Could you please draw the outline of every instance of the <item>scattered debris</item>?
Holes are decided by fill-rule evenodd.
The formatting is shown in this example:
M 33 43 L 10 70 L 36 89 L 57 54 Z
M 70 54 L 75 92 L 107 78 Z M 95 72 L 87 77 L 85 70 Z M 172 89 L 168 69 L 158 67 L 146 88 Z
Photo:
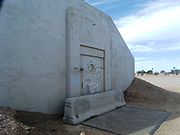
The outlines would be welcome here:
M 1 106 L 0 111 L 0 135 L 37 135 L 35 134 L 41 135 L 45 135 L 47 134 L 41 131 L 41 130 L 31 126 L 27 125 L 23 123 L 22 123 L 16 119 L 18 115 L 18 114 L 15 110 L 8 108 L 2 108 Z

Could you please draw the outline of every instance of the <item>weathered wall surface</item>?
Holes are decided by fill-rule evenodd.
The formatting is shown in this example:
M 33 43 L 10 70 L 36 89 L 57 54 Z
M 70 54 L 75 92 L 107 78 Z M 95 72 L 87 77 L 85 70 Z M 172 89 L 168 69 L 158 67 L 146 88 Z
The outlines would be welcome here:
M 97 24 L 96 28 L 92 29 L 85 24 L 84 25 L 80 35 L 76 42 L 80 46 L 81 43 L 103 49 L 103 47 L 109 48 L 108 59 L 106 62 L 110 67 L 107 71 L 108 76 L 107 80 L 108 84 L 106 90 L 120 89 L 125 90 L 134 78 L 134 59 L 115 26 L 110 18 L 94 8 L 86 4 L 80 0 L 38 0 L 34 1 L 20 0 L 16 1 L 12 0 L 5 0 L 0 13 L 0 106 L 6 106 L 21 110 L 49 113 L 56 113 L 63 112 L 65 98 L 71 93 L 73 97 L 72 88 L 70 93 L 69 90 L 69 84 L 66 77 L 68 72 L 76 73 L 69 68 L 69 61 L 67 52 L 68 46 L 67 20 L 67 11 L 72 8 L 83 14 L 88 18 Z M 79 91 L 75 91 L 73 95 L 78 96 Z M 87 32 L 91 33 L 88 39 L 87 36 Z M 79 53 L 74 49 L 72 53 Z M 78 26 L 77 21 L 72 23 Z M 78 84 L 78 81 L 74 82 Z
M 134 67 L 134 58 L 129 50 L 127 46 L 113 22 L 111 24 L 110 22 L 111 30 L 111 40 L 112 44 L 111 54 L 112 60 L 111 58 L 112 65 L 111 69 L 112 73 L 112 89 L 117 89 L 126 90 L 129 85 L 130 85 L 134 78 L 134 72 L 135 74 Z

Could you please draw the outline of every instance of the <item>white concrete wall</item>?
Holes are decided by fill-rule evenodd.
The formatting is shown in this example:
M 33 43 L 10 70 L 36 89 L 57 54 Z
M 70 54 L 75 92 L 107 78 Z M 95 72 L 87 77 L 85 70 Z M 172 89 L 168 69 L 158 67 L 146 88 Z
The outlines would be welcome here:
M 66 52 L 68 47 L 67 38 L 68 40 L 67 25 L 67 10 L 71 8 L 76 9 L 95 22 L 98 28 L 90 32 L 94 35 L 90 40 L 83 37 L 87 31 L 87 29 L 85 29 L 77 43 L 90 45 L 95 46 L 98 48 L 102 48 L 104 43 L 106 43 L 105 37 L 109 36 L 109 49 L 110 47 L 109 57 L 111 61 L 107 60 L 112 68 L 107 70 L 112 74 L 107 79 L 111 80 L 108 86 L 112 86 L 106 90 L 120 89 L 125 90 L 134 78 L 134 59 L 115 26 L 110 18 L 99 11 L 80 0 L 37 0 L 33 1 L 29 0 L 5 0 L 0 13 L 0 106 L 6 106 L 21 110 L 49 113 L 63 113 L 64 101 L 68 94 L 68 84 L 66 76 L 69 71 L 67 67 L 68 61 Z M 92 29 L 88 29 L 89 32 Z M 106 32 L 104 37 L 104 31 Z
M 132 55 L 123 39 L 119 33 L 119 32 L 113 22 L 111 24 L 110 22 L 111 30 L 111 57 L 112 57 L 111 61 L 112 67 L 111 66 L 112 76 L 112 89 L 120 89 L 124 91 L 127 89 L 133 80 L 134 78 L 134 72 L 135 74 L 134 67 L 134 59 L 133 55 Z

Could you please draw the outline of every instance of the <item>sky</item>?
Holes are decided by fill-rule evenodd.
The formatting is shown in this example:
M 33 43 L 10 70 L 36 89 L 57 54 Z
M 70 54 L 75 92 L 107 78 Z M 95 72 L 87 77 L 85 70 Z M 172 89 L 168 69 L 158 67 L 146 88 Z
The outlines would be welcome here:
M 176 69 L 180 69 L 180 0 L 85 0 L 86 2 L 102 11 L 111 16 L 118 29 L 130 50 L 135 58 L 135 71 L 142 70 L 151 70 L 152 68 L 156 71 L 160 71 L 162 70 L 169 71 L 175 67 Z

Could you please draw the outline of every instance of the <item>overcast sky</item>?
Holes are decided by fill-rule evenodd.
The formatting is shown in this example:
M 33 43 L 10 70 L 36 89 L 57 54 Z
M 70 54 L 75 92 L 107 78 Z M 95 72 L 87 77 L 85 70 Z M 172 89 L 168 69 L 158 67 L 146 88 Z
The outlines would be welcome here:
M 133 54 L 135 58 L 135 65 L 136 71 L 144 69 L 144 70 L 148 70 L 152 68 L 156 71 L 164 70 L 169 71 L 174 67 L 180 70 L 180 0 L 86 0 L 88 3 L 106 13 L 112 17 L 116 25 L 128 46 Z

